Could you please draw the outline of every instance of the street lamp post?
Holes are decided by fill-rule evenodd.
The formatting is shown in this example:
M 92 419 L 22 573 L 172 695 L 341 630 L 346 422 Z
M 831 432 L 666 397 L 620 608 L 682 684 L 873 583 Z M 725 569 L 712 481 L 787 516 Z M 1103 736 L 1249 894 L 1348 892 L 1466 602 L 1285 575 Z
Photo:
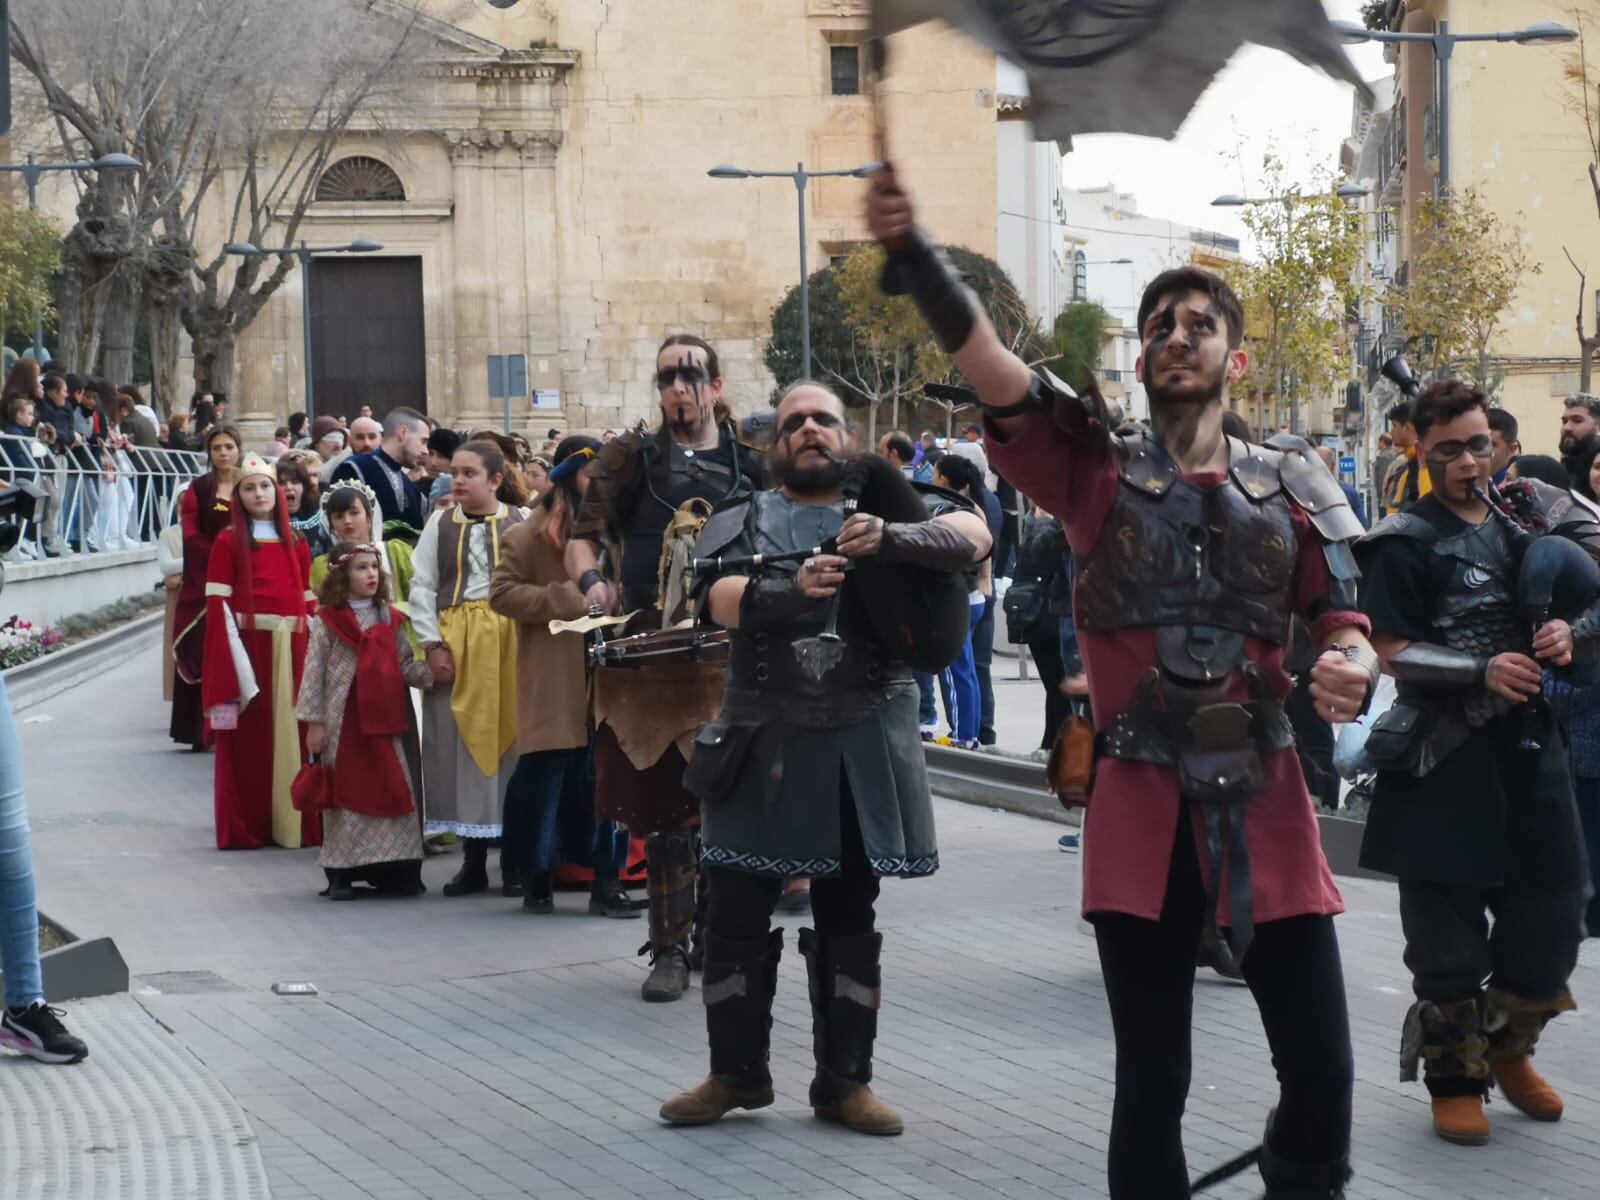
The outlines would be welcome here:
M 89 171 L 143 170 L 143 163 L 129 155 L 118 153 L 105 154 L 92 161 L 45 163 L 38 162 L 34 153 L 30 152 L 23 163 L 0 164 L 0 171 L 21 174 L 27 186 L 29 211 L 37 211 L 37 185 L 43 173 L 58 171 Z M 36 314 L 33 354 L 38 362 L 44 362 L 42 311 Z
M 1218 196 L 1211 203 L 1213 207 L 1240 207 L 1281 203 L 1284 209 L 1286 221 L 1294 203 L 1304 197 L 1300 192 L 1289 192 L 1278 196 L 1251 198 L 1229 193 Z M 1371 194 L 1368 188 L 1352 183 L 1345 183 L 1336 188 L 1333 195 L 1340 200 L 1353 200 Z M 1301 423 L 1299 400 L 1288 400 L 1290 432 L 1299 436 Z M 1279 397 L 1286 399 L 1287 381 L 1279 364 L 1275 383 Z
M 382 244 L 370 238 L 362 236 L 347 244 L 332 246 L 311 246 L 302 240 L 298 245 L 276 248 L 261 249 L 250 243 L 229 243 L 224 247 L 225 254 L 247 258 L 264 258 L 270 256 L 291 256 L 297 259 L 301 268 L 303 340 L 303 355 L 305 375 L 305 410 L 308 428 L 315 418 L 313 371 L 313 354 L 311 320 L 309 267 L 313 256 L 319 254 L 344 253 L 371 253 L 383 250 Z
M 1386 43 L 1427 43 L 1431 48 L 1437 67 L 1439 188 L 1442 192 L 1450 186 L 1449 116 L 1449 66 L 1457 42 L 1495 42 L 1525 45 L 1557 45 L 1577 40 L 1578 32 L 1556 22 L 1538 21 L 1520 30 L 1462 34 L 1450 33 L 1448 20 L 1437 21 L 1435 32 L 1371 30 L 1353 22 L 1340 20 L 1330 23 L 1347 43 L 1374 41 Z
M 883 165 L 873 162 L 848 169 L 809 171 L 799 162 L 793 172 L 758 170 L 750 170 L 731 164 L 720 164 L 707 171 L 710 177 L 719 179 L 786 178 L 793 182 L 797 190 L 799 225 L 801 326 L 804 375 L 809 379 L 812 375 L 811 336 L 809 318 L 809 278 L 805 199 L 807 186 L 811 179 L 834 177 L 866 177 Z

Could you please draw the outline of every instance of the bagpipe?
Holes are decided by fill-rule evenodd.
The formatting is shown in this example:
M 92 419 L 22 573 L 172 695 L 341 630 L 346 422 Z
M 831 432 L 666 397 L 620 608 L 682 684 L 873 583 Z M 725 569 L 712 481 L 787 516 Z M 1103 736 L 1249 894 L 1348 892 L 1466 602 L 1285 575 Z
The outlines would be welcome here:
M 1500 487 L 1490 480 L 1482 488 L 1475 482 L 1469 488 L 1506 532 L 1516 558 L 1516 583 L 1513 600 L 1518 615 L 1533 632 L 1552 618 L 1576 623 L 1600 597 L 1600 565 L 1582 545 L 1566 536 L 1545 536 L 1553 531 L 1548 513 L 1540 504 L 1534 481 L 1513 480 Z M 1414 402 L 1421 387 L 1403 356 L 1396 356 L 1384 363 L 1380 371 Z M 1554 668 L 1565 682 L 1588 684 L 1600 679 L 1600 664 L 1575 664 L 1567 668 Z
M 892 657 L 923 673 L 941 672 L 959 655 L 969 630 L 968 585 L 963 574 L 867 557 L 850 560 L 845 584 L 830 605 L 825 627 L 814 648 L 819 666 L 832 655 L 823 652 L 826 645 L 843 649 L 837 630 L 842 618 L 849 628 L 866 630 Z M 888 523 L 914 523 L 933 519 L 922 494 L 895 466 L 876 454 L 864 453 L 849 459 L 830 458 L 841 466 L 844 520 L 859 512 L 876 516 Z M 815 546 L 772 554 L 724 555 L 694 559 L 694 572 L 760 569 L 771 565 L 799 562 L 818 554 L 837 554 L 837 536 Z M 931 493 L 971 512 L 971 501 L 954 493 L 923 485 Z

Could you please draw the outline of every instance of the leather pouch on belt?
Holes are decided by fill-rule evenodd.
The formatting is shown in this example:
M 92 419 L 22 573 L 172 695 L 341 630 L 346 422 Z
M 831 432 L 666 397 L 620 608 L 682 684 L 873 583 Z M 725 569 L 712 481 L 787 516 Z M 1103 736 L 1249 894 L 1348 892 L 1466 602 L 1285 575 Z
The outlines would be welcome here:
M 1180 752 L 1178 762 L 1181 794 L 1198 804 L 1222 807 L 1237 806 L 1250 796 L 1263 790 L 1264 782 L 1259 752 L 1255 746 L 1247 744 L 1223 749 L 1187 749 Z
M 1047 773 L 1050 788 L 1064 808 L 1087 807 L 1095 766 L 1095 734 L 1091 722 L 1083 716 L 1074 714 L 1064 718 L 1049 755 Z
M 1363 753 L 1366 761 L 1376 770 L 1414 772 L 1418 766 L 1422 755 L 1426 726 L 1421 710 L 1413 706 L 1396 703 L 1374 721 L 1368 733 Z
M 737 724 L 714 720 L 703 725 L 695 737 L 693 750 L 683 777 L 684 788 L 704 801 L 715 801 L 729 795 L 736 787 L 741 769 L 762 726 L 754 724 Z

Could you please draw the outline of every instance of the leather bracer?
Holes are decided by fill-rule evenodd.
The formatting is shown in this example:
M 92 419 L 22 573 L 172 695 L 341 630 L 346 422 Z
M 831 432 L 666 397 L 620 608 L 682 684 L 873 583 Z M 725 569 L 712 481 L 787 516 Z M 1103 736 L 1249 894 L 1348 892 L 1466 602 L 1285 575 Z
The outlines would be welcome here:
M 963 280 L 946 254 L 931 242 L 920 229 L 913 229 L 901 245 L 890 252 L 880 280 L 880 289 L 888 296 L 909 296 L 928 324 L 945 353 L 953 354 L 965 344 L 977 323 L 980 310 L 978 298 Z
M 1482 684 L 1489 660 L 1467 652 L 1429 643 L 1413 642 L 1388 659 L 1388 664 L 1399 683 L 1426 688 L 1472 687 Z
M 810 611 L 816 603 L 801 591 L 794 576 L 751 578 L 740 599 L 740 630 L 755 630 L 768 628 L 785 623 Z
M 885 563 L 910 565 L 951 572 L 971 567 L 977 550 L 974 544 L 948 523 L 935 519 L 909 523 L 885 523 L 878 558 Z

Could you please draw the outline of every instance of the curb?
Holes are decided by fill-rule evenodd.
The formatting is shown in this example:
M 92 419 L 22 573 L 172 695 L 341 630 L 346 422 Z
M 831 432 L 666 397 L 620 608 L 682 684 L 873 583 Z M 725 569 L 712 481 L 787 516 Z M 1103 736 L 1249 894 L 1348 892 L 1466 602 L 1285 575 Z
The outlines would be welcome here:
M 5 671 L 4 680 L 14 713 L 41 703 L 89 679 L 111 664 L 142 648 L 142 643 L 152 634 L 159 640 L 165 619 L 165 608 L 158 608 L 123 625 L 62 650 Z
M 1044 765 L 1028 761 L 930 744 L 924 746 L 930 787 L 936 795 L 970 804 L 995 808 L 1074 827 L 1081 825 L 1081 810 L 1066 812 L 1046 786 Z M 1360 868 L 1358 860 L 1366 823 L 1335 814 L 1317 812 L 1321 845 L 1333 875 L 1392 882 L 1393 877 Z

